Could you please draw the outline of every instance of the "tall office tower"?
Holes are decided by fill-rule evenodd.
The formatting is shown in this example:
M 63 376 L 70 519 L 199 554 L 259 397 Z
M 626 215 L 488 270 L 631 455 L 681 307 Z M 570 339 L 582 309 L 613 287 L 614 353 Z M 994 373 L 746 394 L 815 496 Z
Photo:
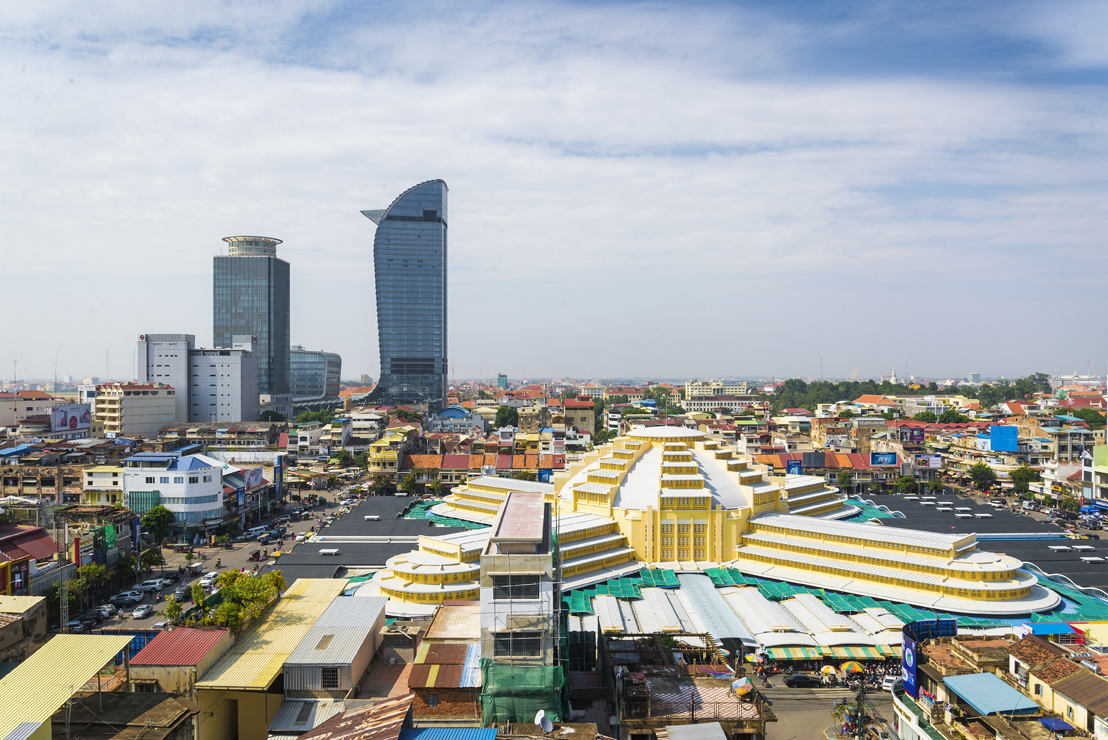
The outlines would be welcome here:
M 447 185 L 443 180 L 432 180 L 417 185 L 404 192 L 386 209 L 361 211 L 378 226 L 374 241 L 374 265 L 381 368 L 379 382 L 372 399 L 387 404 L 426 403 L 433 414 L 441 410 L 446 396 L 447 370 Z
M 170 386 L 175 389 L 176 411 L 175 422 L 189 422 L 189 354 L 195 347 L 195 336 L 190 334 L 139 334 L 137 346 L 137 381 L 145 383 L 159 383 Z
M 258 389 L 267 407 L 290 417 L 292 411 L 290 380 L 290 264 L 276 257 L 276 246 L 282 242 L 278 239 L 255 236 L 231 236 L 223 239 L 229 245 L 228 256 L 214 257 L 213 326 L 213 344 L 217 347 L 232 347 L 235 334 L 255 337 L 258 369 Z
M 290 365 L 291 369 L 290 384 L 294 401 L 314 401 L 338 397 L 340 391 L 341 359 L 339 354 L 320 351 L 305 350 L 303 346 L 295 345 L 290 348 Z

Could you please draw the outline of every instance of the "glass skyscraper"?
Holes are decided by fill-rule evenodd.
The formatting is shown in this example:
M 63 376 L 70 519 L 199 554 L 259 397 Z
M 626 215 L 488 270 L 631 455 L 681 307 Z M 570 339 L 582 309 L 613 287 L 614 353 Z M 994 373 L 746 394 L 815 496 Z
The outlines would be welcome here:
M 258 393 L 284 397 L 290 394 L 290 268 L 288 263 L 276 257 L 276 247 L 282 240 L 267 237 L 251 236 L 233 236 L 222 239 L 229 245 L 228 256 L 215 256 L 214 261 L 213 321 L 213 345 L 222 348 L 231 348 L 233 335 L 248 335 L 256 337 L 255 351 L 258 359 Z
M 387 209 L 361 211 L 378 226 L 374 241 L 374 265 L 381 372 L 374 399 L 385 404 L 425 403 L 436 413 L 442 409 L 446 396 L 447 373 L 447 187 L 443 180 L 431 180 L 404 191 Z
M 290 355 L 291 376 L 290 381 L 292 394 L 295 401 L 312 401 L 338 397 L 340 390 L 341 358 L 338 354 L 320 351 L 305 350 L 302 346 L 296 345 L 291 348 Z

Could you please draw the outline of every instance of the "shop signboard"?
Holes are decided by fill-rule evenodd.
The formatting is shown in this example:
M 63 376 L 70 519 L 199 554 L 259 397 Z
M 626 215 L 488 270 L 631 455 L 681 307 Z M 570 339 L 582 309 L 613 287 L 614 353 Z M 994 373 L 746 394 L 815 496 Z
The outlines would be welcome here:
M 790 475 L 799 475 L 803 474 L 803 463 L 799 460 L 788 460 L 786 463 L 786 472 Z
M 251 468 L 242 470 L 245 483 L 246 490 L 252 490 L 257 487 L 262 485 L 264 481 L 263 475 L 264 469 L 262 468 Z
M 141 548 L 141 526 L 139 517 L 136 517 L 131 520 L 132 540 L 132 547 L 137 553 Z
M 236 492 L 239 512 L 240 526 L 241 530 L 245 531 L 246 527 L 246 514 L 245 491 L 239 488 Z
M 870 467 L 895 467 L 897 464 L 897 453 L 893 452 L 870 452 Z
M 939 455 L 915 455 L 915 464 L 917 469 L 940 469 L 942 466 L 942 457 Z

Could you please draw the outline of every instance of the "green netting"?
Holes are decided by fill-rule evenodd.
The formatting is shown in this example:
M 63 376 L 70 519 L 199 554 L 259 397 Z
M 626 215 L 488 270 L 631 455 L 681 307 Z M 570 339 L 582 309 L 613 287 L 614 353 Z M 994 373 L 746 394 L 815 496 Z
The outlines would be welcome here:
M 568 693 L 564 672 L 560 666 L 527 666 L 503 664 L 494 664 L 491 659 L 482 658 L 480 662 L 482 677 L 481 703 L 483 725 L 488 726 L 494 723 L 532 723 L 540 708 L 552 722 L 558 722 L 567 717 Z
M 585 591 L 572 591 L 563 600 L 566 610 L 571 614 L 593 614 L 592 598 L 586 595 Z
M 365 575 L 351 577 L 347 578 L 348 583 L 351 584 L 360 583 L 371 580 L 374 576 L 376 572 Z
M 643 569 L 639 574 L 642 582 L 642 586 L 652 586 L 666 588 L 675 588 L 681 586 L 675 573 L 671 570 L 665 569 Z
M 479 524 L 433 513 L 430 508 L 441 503 L 440 500 L 413 502 L 404 512 L 403 518 L 412 519 L 427 519 L 440 526 L 459 527 L 467 529 L 484 529 L 486 525 Z
M 596 593 L 609 595 L 621 599 L 642 599 L 640 588 L 641 580 L 637 578 L 622 578 L 620 579 L 611 579 L 602 584 L 596 584 Z

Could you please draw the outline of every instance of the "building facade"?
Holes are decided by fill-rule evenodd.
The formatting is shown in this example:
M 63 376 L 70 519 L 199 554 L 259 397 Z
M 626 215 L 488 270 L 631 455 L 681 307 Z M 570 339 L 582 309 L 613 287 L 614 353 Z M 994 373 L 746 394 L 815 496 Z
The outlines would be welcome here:
M 447 376 L 447 186 L 443 180 L 432 180 L 417 185 L 404 192 L 386 209 L 361 211 L 378 226 L 374 240 L 374 262 L 381 371 L 375 397 L 385 404 L 404 403 L 426 404 L 432 413 L 440 411 L 445 403 Z
M 124 506 L 139 516 L 158 505 L 168 508 L 175 516 L 174 530 L 202 531 L 221 524 L 224 517 L 222 468 L 199 456 L 183 456 L 178 453 L 140 453 L 124 460 Z
M 97 386 L 96 409 L 92 425 L 92 437 L 111 438 L 122 436 L 139 436 L 154 439 L 162 426 L 175 420 L 177 412 L 176 389 L 160 383 L 108 383 Z
M 291 403 L 282 411 L 286 397 L 291 401 L 290 377 L 290 264 L 276 257 L 276 247 L 282 241 L 274 238 L 253 236 L 232 236 L 223 239 L 229 246 L 227 256 L 214 257 L 213 316 L 213 343 L 218 347 L 232 347 L 234 335 L 245 335 L 257 338 L 258 392 L 270 396 L 272 409 L 289 416 L 292 412 Z
M 302 346 L 297 345 L 290 348 L 290 383 L 293 400 L 299 402 L 320 400 L 338 397 L 340 389 L 341 358 L 338 354 L 329 352 L 305 350 Z
M 189 387 L 189 352 L 195 348 L 195 336 L 190 334 L 139 334 L 137 346 L 137 364 L 138 378 L 141 382 L 154 383 L 162 383 L 180 391 L 176 396 L 176 415 L 173 421 L 189 421 L 189 395 L 187 391 Z
M 258 370 L 258 356 L 254 351 L 250 336 L 235 336 L 233 349 L 197 349 L 189 352 L 189 412 L 188 421 L 257 421 L 259 413 Z

